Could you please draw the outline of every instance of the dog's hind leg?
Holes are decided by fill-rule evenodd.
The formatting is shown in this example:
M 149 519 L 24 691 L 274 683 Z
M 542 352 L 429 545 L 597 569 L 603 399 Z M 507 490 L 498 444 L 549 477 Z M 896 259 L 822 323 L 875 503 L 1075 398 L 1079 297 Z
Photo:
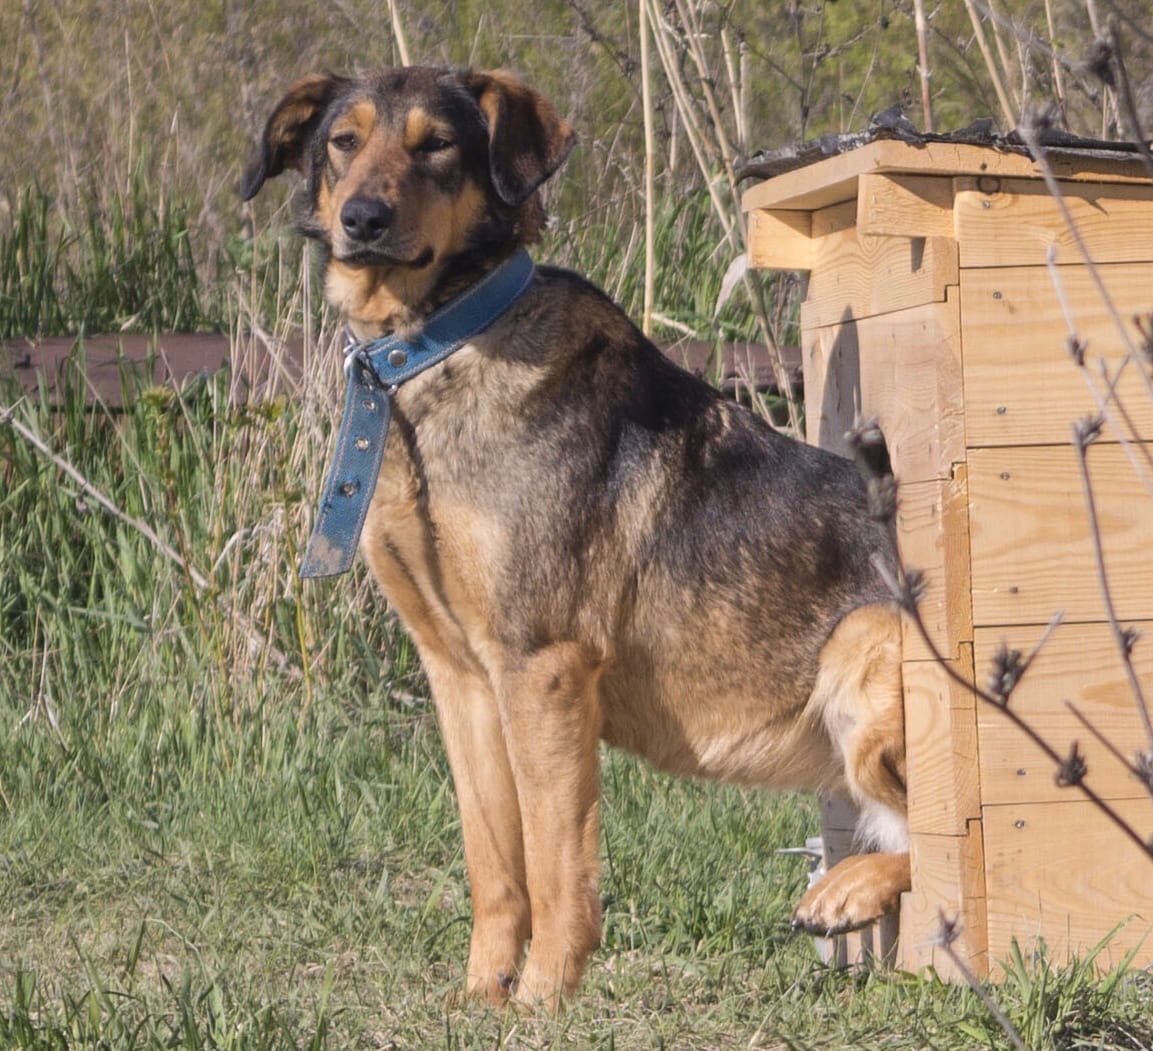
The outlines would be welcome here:
M 426 652 L 421 657 L 429 678 L 458 799 L 472 900 L 473 924 L 466 986 L 467 992 L 500 1004 L 508 998 L 519 970 L 531 927 L 519 804 L 495 695 L 484 676 Z
M 857 839 L 877 852 L 854 855 L 838 863 L 802 899 L 794 914 L 794 925 L 819 934 L 842 932 L 860 927 L 897 908 L 902 893 L 910 888 L 905 775 L 903 702 L 900 666 L 901 650 L 899 613 L 886 606 L 867 606 L 852 613 L 840 623 L 823 650 L 815 697 L 833 744 L 843 758 L 847 791 L 861 812 Z
M 589 957 L 600 941 L 601 911 L 598 888 L 599 866 L 599 780 L 598 743 L 601 723 L 597 691 L 601 664 L 578 645 L 561 643 L 512 660 L 505 669 L 500 697 L 510 755 L 519 795 L 532 923 L 531 948 L 514 997 L 524 1004 L 554 1007 L 577 987 Z

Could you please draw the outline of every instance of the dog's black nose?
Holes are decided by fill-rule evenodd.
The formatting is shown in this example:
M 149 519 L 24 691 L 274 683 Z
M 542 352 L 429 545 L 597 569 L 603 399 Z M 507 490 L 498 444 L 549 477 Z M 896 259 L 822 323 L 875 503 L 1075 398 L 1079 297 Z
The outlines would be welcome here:
M 391 222 L 393 210 L 389 204 L 378 199 L 363 197 L 354 197 L 347 201 L 341 209 L 340 216 L 342 228 L 351 240 L 369 244 L 379 238 L 387 229 Z

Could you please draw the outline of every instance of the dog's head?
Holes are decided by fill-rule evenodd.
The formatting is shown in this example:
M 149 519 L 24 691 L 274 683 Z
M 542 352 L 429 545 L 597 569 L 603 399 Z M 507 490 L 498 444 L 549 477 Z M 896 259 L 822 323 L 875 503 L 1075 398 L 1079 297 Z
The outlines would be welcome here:
M 537 188 L 561 165 L 572 146 L 573 131 L 546 100 L 510 74 L 408 67 L 351 78 L 317 74 L 296 81 L 269 117 L 256 155 L 245 174 L 240 195 L 251 200 L 267 180 L 293 167 L 306 179 L 307 200 L 299 228 L 326 248 L 328 297 L 353 317 L 385 322 L 401 308 L 417 312 L 452 268 L 494 261 L 538 237 L 543 217 Z

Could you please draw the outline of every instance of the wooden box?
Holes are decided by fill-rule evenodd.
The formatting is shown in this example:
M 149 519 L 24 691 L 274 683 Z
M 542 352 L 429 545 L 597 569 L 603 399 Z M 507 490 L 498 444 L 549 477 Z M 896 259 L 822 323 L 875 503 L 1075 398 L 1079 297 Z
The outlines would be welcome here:
M 1063 753 L 1076 738 L 1089 760 L 1089 783 L 1146 836 L 1153 832 L 1153 807 L 1143 789 L 1075 720 L 1064 703 L 1071 699 L 1128 756 L 1148 747 L 1105 616 L 1071 432 L 1073 422 L 1098 410 L 1088 385 L 1066 351 L 1067 311 L 1091 355 L 1117 366 L 1121 338 L 1055 203 L 1029 157 L 973 146 L 878 141 L 764 181 L 746 192 L 750 265 L 809 273 L 801 320 L 807 440 L 840 452 L 857 415 L 878 417 L 886 435 L 900 488 L 899 537 L 904 562 L 928 575 L 922 612 L 938 649 L 965 675 L 986 682 L 993 655 L 1002 642 L 1028 653 L 1057 609 L 1065 617 L 1011 701 Z M 995 971 L 1016 939 L 1027 954 L 1042 940 L 1056 961 L 1088 951 L 1119 926 L 1101 960 L 1107 966 L 1138 945 L 1137 963 L 1153 963 L 1153 863 L 1072 788 L 1058 788 L 1052 763 L 998 712 L 953 684 L 908 623 L 903 644 L 913 887 L 902 903 L 896 961 L 910 971 L 931 964 L 946 976 L 955 970 L 936 946 L 940 913 L 960 919 L 959 953 L 979 975 Z M 1153 309 L 1153 188 L 1133 159 L 1060 153 L 1052 161 L 1067 203 L 1122 319 Z M 1135 651 L 1138 674 L 1153 695 L 1153 499 L 1108 427 L 1089 457 L 1118 615 L 1145 634 Z M 1120 390 L 1139 434 L 1153 439 L 1153 401 L 1131 365 Z

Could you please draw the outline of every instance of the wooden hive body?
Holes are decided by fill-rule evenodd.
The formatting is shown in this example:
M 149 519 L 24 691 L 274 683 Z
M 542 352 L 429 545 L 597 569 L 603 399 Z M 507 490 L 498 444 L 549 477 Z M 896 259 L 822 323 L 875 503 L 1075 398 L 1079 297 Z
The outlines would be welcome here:
M 840 452 L 857 414 L 880 419 L 900 486 L 899 536 L 904 562 L 928 576 L 922 612 L 937 648 L 968 678 L 983 681 L 1002 642 L 1028 653 L 1057 609 L 1066 615 L 1011 702 L 1061 753 L 1078 740 L 1089 762 L 1089 783 L 1146 836 L 1153 830 L 1153 807 L 1143 789 L 1076 721 L 1065 702 L 1072 701 L 1129 756 L 1148 747 L 1104 611 L 1070 426 L 1098 409 L 1089 387 L 1065 350 L 1069 328 L 1054 280 L 1091 355 L 1117 365 L 1123 341 L 1039 171 L 1027 157 L 972 146 L 878 142 L 762 182 L 745 193 L 751 266 L 808 272 L 801 320 L 807 439 Z M 1053 764 L 999 713 L 951 682 L 910 625 L 905 625 L 904 669 L 913 887 L 902 903 L 897 963 L 913 971 L 931 963 L 944 975 L 954 970 L 935 946 L 939 912 L 961 920 L 960 954 L 979 975 L 1008 957 L 1013 938 L 1027 952 L 1042 939 L 1055 959 L 1085 953 L 1120 924 L 1103 957 L 1108 965 L 1139 944 L 1137 962 L 1153 963 L 1153 864 L 1073 789 L 1056 786 Z M 1052 160 L 1064 197 L 1122 319 L 1153 309 L 1153 188 L 1132 159 L 1062 154 Z M 1135 651 L 1137 672 L 1153 694 L 1153 499 L 1108 426 L 1088 455 L 1118 615 L 1146 635 Z M 1120 391 L 1138 433 L 1153 439 L 1153 401 L 1134 367 L 1127 368 Z M 833 811 L 825 829 L 835 840 L 839 819 Z

